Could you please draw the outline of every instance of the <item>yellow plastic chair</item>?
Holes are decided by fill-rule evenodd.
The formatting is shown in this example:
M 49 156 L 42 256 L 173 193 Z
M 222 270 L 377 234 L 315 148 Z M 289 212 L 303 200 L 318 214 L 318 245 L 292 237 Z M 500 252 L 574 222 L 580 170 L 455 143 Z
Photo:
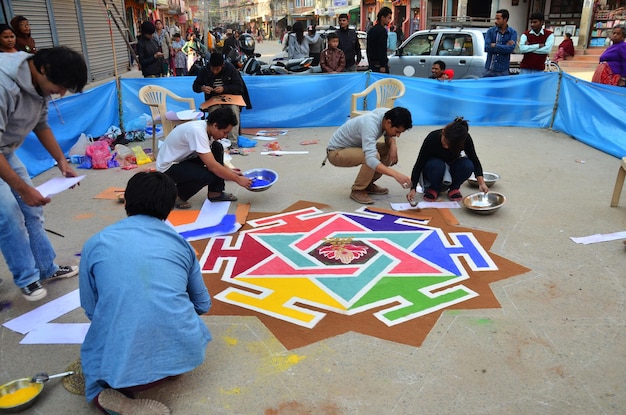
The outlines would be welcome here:
M 375 82 L 368 87 L 363 91 L 352 95 L 351 110 L 350 114 L 351 118 L 364 114 L 368 112 L 366 97 L 375 91 L 376 93 L 376 104 L 375 108 L 393 108 L 394 106 L 395 100 L 403 96 L 406 90 L 404 84 L 399 80 L 392 78 L 387 78 Z M 364 98 L 364 106 L 363 110 L 357 110 L 357 103 L 359 98 Z
M 149 106 L 151 113 L 153 125 L 152 132 L 153 132 L 152 151 L 155 156 L 157 151 L 156 140 L 156 125 L 161 123 L 165 139 L 176 125 L 186 122 L 187 120 L 168 120 L 166 117 L 167 109 L 166 102 L 168 98 L 181 102 L 188 102 L 190 111 L 195 109 L 195 103 L 193 98 L 184 98 L 177 95 L 165 88 L 154 85 L 146 85 L 139 90 L 139 98 L 141 102 Z
M 621 161 L 621 165 L 618 172 L 613 193 L 610 206 L 614 207 L 618 206 L 622 190 L 626 176 L 626 157 L 623 157 Z

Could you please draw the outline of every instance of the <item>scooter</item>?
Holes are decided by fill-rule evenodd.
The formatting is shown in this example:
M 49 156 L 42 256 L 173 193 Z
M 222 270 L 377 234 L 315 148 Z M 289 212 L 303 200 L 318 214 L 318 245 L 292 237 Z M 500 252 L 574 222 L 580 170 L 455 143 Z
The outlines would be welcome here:
M 268 64 L 256 59 L 262 55 L 256 54 L 253 56 L 248 58 L 242 69 L 242 72 L 247 75 L 278 75 L 303 74 L 316 73 L 311 66 L 314 58 L 311 57 L 291 59 Z

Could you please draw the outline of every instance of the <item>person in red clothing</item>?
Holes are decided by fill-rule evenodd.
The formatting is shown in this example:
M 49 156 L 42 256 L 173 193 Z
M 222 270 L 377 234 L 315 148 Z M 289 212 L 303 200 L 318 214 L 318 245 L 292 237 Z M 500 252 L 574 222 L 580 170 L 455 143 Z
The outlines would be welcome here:
M 524 56 L 520 64 L 521 70 L 520 74 L 526 74 L 545 71 L 545 61 L 554 44 L 554 36 L 552 32 L 542 27 L 545 21 L 543 13 L 537 12 L 530 15 L 530 25 L 531 29 L 526 31 L 521 35 L 519 49 Z
M 554 62 L 558 62 L 560 60 L 564 60 L 568 57 L 573 57 L 575 54 L 575 50 L 574 45 L 572 39 L 572 33 L 565 33 L 565 38 L 559 45 L 558 50 L 553 60 Z
M 30 53 L 34 53 L 37 51 L 34 38 L 32 38 L 30 25 L 28 20 L 25 16 L 18 15 L 13 18 L 10 23 L 13 28 L 16 35 L 16 48 L 20 51 L 24 51 Z

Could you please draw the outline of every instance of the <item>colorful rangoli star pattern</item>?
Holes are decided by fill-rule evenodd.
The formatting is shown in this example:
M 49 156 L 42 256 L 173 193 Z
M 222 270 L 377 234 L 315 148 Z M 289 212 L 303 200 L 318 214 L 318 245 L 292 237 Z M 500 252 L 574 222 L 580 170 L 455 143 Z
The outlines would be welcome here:
M 363 209 L 355 213 L 325 212 L 313 207 L 273 215 L 248 222 L 249 227 L 234 236 L 213 238 L 208 243 L 201 261 L 204 273 L 221 275 L 219 292 L 213 292 L 216 301 L 314 331 L 323 319 L 332 314 L 349 317 L 369 313 L 387 327 L 393 327 L 471 300 L 479 296 L 479 292 L 471 288 L 472 273 L 499 272 L 497 264 L 470 231 L 445 232 L 441 228 L 430 226 L 427 221 L 395 214 L 373 212 Z

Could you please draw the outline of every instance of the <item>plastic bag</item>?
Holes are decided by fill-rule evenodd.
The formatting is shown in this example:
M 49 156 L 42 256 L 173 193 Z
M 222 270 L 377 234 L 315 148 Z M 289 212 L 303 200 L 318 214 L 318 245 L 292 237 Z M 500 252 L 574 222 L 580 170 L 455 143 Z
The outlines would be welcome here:
M 257 145 L 257 141 L 243 136 L 238 136 L 238 147 L 243 148 L 249 148 L 254 147 Z
M 117 159 L 120 165 L 123 167 L 136 164 L 136 158 L 133 151 L 128 147 L 124 145 L 118 144 L 114 147 L 117 155 Z
M 93 169 L 108 169 L 108 163 L 111 158 L 111 154 L 109 144 L 103 141 L 97 141 L 87 147 L 85 154 L 91 158 L 92 166 Z
M 93 142 L 91 137 L 87 136 L 85 133 L 81 133 L 76 143 L 70 148 L 69 153 L 71 159 L 71 155 L 85 156 L 87 147 Z
M 126 128 L 126 132 L 144 130 L 148 126 L 152 124 L 152 117 L 146 113 L 144 113 L 137 118 L 127 123 Z

